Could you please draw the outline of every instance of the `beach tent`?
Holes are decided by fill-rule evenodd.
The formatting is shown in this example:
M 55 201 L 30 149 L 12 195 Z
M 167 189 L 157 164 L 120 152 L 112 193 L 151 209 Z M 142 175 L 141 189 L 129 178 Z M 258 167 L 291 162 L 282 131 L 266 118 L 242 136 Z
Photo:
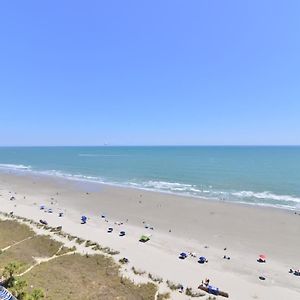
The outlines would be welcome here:
M 5 287 L 0 286 L 0 300 L 17 300 L 9 291 L 4 288 Z
M 147 234 L 144 234 L 140 237 L 139 241 L 144 243 L 150 240 L 151 235 Z

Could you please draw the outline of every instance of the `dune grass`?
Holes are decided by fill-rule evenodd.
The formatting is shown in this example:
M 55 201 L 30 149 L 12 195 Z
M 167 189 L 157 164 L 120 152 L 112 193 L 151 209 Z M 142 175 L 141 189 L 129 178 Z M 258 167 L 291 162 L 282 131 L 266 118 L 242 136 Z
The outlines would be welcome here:
M 27 226 L 22 224 L 20 224 L 15 221 L 11 220 L 0 220 L 0 249 L 2 249 L 11 245 L 28 237 L 33 236 L 34 236 L 34 232 Z
M 153 299 L 157 288 L 154 284 L 135 285 L 127 279 L 119 277 L 119 266 L 113 262 L 113 260 L 103 255 L 83 256 L 79 254 L 70 254 L 72 255 L 63 256 L 49 262 L 43 263 L 35 268 L 30 272 L 22 277 L 34 287 L 40 287 L 44 290 L 46 295 L 45 299 L 108 299 L 148 300 Z
M 26 240 L 23 242 L 14 246 L 3 252 L 0 256 L 0 271 L 11 261 L 17 261 L 21 264 L 20 273 L 26 270 L 27 268 L 36 263 L 35 258 L 45 258 L 53 256 L 59 249 L 62 244 L 56 241 L 52 240 L 48 237 L 39 235 L 40 236 L 35 236 L 30 239 Z
M 53 259 L 34 266 L 31 270 L 19 278 L 27 282 L 26 292 L 32 293 L 35 288 L 44 290 L 45 299 L 94 299 L 153 300 L 158 287 L 153 283 L 138 285 L 133 284 L 129 279 L 120 276 L 119 271 L 120 265 L 114 262 L 112 258 L 101 254 L 93 255 L 72 254 L 57 257 Z M 52 240 L 48 235 L 35 235 L 33 231 L 27 226 L 19 223 L 13 220 L 7 221 L 0 221 L 0 248 L 4 248 L 17 242 L 23 241 L 0 253 L 0 276 L 6 265 L 13 261 L 21 264 L 21 268 L 17 271 L 18 275 L 36 263 L 35 258 L 46 258 L 55 255 L 62 255 L 77 248 L 70 249 L 66 247 L 62 247 L 62 243 Z M 29 237 L 31 239 L 24 240 Z M 89 246 L 93 246 L 92 242 Z

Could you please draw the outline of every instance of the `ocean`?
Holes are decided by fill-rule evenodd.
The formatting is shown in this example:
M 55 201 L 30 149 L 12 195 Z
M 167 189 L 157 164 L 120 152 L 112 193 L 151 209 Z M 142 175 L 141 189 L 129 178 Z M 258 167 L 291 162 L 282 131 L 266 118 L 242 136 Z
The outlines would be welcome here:
M 76 180 L 81 180 L 97 182 L 191 196 L 214 200 L 220 200 L 258 205 L 279 207 L 289 209 L 300 209 L 300 147 L 284 146 L 253 146 L 249 147 L 227 146 L 130 146 L 116 147 L 105 146 L 101 147 L 0 147 L 0 171 L 31 172 L 66 177 Z

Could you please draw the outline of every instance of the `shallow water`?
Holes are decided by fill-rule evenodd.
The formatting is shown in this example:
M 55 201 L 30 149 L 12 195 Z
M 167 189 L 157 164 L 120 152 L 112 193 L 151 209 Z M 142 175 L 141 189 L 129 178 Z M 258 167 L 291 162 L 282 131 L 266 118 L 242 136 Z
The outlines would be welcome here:
M 6 147 L 0 148 L 0 170 L 14 170 L 20 172 L 38 172 L 60 176 L 70 177 L 74 179 L 95 181 L 173 193 L 196 196 L 209 199 L 223 199 L 229 201 L 289 208 L 295 208 L 300 205 L 300 147 L 181 147 L 168 147 Z

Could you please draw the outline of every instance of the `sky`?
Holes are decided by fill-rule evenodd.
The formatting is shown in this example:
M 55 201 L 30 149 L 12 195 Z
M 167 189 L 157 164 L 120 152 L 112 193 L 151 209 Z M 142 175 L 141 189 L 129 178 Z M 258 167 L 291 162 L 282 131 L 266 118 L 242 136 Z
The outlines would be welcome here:
M 0 1 L 0 145 L 101 145 L 106 144 L 114 145 L 300 145 L 300 1 L 252 0 L 236 1 L 197 0 L 193 1 L 159 0 L 143 1 L 139 0 L 85 1 L 68 0 L 28 1 Z

